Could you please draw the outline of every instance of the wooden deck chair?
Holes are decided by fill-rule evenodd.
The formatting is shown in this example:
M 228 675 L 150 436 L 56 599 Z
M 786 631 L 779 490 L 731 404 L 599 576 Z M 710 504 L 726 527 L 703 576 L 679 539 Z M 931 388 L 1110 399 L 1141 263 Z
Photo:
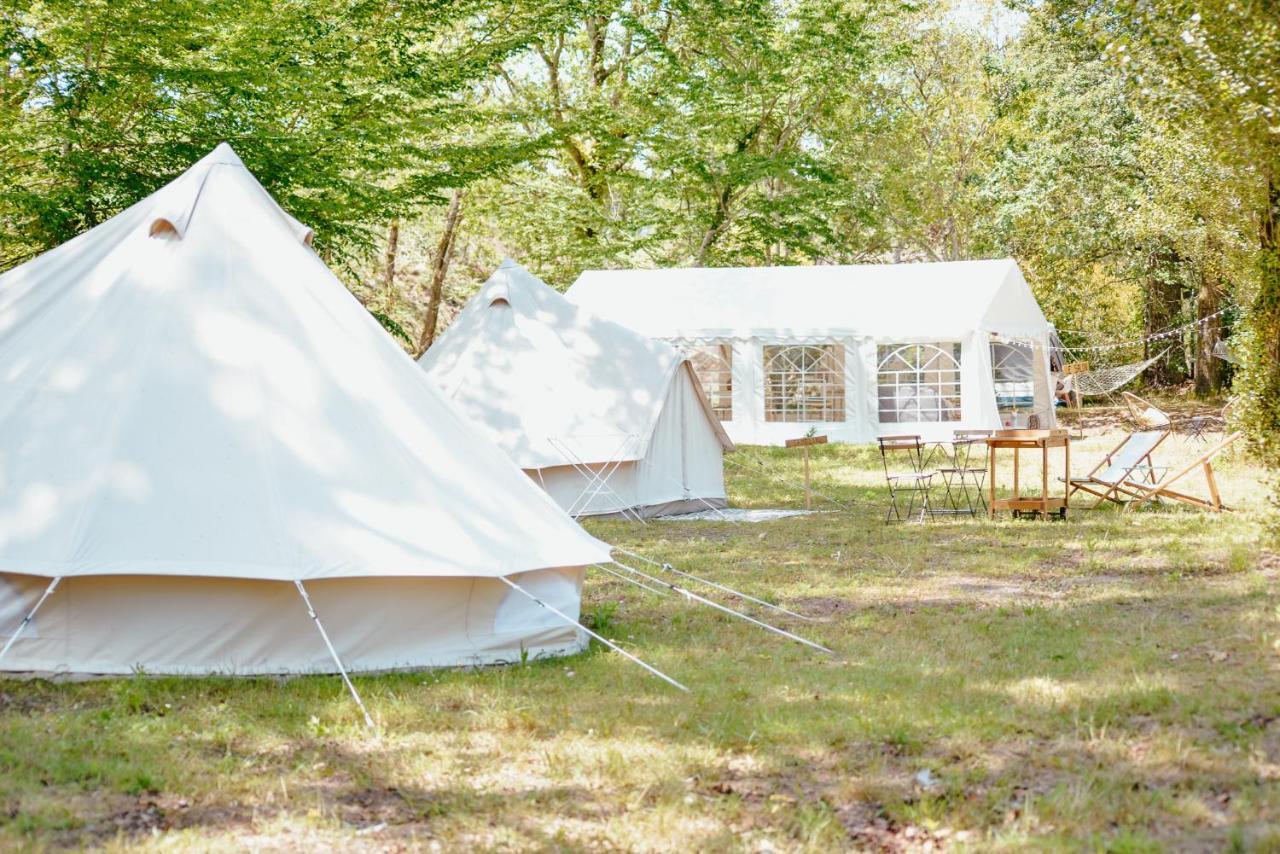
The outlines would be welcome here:
M 1212 465 L 1212 460 L 1243 436 L 1240 431 L 1230 435 L 1188 464 L 1174 471 L 1155 484 L 1145 484 L 1126 482 L 1125 486 L 1133 491 L 1134 501 L 1130 504 L 1138 504 L 1165 498 L 1215 512 L 1232 510 L 1222 503 Z M 1193 471 L 1197 466 L 1203 469 L 1209 492 L 1208 500 L 1175 491 L 1169 487 Z
M 1145 400 L 1129 392 L 1122 392 L 1121 396 L 1125 404 L 1131 421 L 1141 430 L 1172 429 L 1172 419 L 1167 413 Z
M 1131 483 L 1146 480 L 1146 486 L 1156 485 L 1155 468 L 1151 459 L 1152 452 L 1171 434 L 1166 430 L 1150 430 L 1130 434 L 1110 452 L 1083 478 L 1070 477 L 1070 495 L 1078 491 L 1084 491 L 1098 497 L 1098 501 L 1092 507 L 1097 508 L 1106 500 L 1123 503 L 1134 495 Z

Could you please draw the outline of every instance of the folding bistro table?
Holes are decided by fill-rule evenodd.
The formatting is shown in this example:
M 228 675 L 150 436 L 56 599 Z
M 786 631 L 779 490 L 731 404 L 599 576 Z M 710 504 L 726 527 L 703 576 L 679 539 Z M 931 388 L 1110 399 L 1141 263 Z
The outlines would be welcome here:
M 1001 510 L 1011 510 L 1015 516 L 1025 513 L 1039 513 L 1045 519 L 1055 512 L 1065 520 L 1069 504 L 1070 476 L 1070 441 L 1068 431 L 1064 429 L 1045 430 L 999 430 L 986 440 L 988 448 L 988 481 L 989 495 L 988 508 L 991 519 Z M 1020 453 L 1025 449 L 1040 451 L 1042 466 L 1039 496 L 1023 496 L 1020 487 Z M 1012 449 L 1014 454 L 1013 477 L 1013 497 L 996 499 L 996 458 L 998 449 Z M 1049 452 L 1051 448 L 1063 448 L 1063 493 L 1061 497 L 1051 497 L 1049 483 Z

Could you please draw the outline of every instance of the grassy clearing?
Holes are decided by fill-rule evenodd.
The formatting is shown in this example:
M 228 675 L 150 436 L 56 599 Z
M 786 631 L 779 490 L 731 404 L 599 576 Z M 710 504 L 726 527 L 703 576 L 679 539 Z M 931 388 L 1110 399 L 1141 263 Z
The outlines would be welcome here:
M 1075 511 L 1066 523 L 956 519 L 885 527 L 879 459 L 870 449 L 828 445 L 814 454 L 817 484 L 855 509 L 755 524 L 711 522 L 590 523 L 599 536 L 817 616 L 816 623 L 784 622 L 840 651 L 832 660 L 709 611 L 593 575 L 584 609 L 597 626 L 694 689 L 680 696 L 616 655 L 600 652 L 512 668 L 358 678 L 383 735 L 369 739 L 337 679 L 255 680 L 124 679 L 72 684 L 0 682 L 0 847 L 266 847 L 711 850 L 961 849 L 1280 850 L 1280 559 L 1259 542 L 1263 488 L 1239 457 L 1219 466 L 1224 497 L 1243 511 L 1220 518 L 1171 508 L 1133 513 Z M 801 495 L 759 473 L 729 468 L 733 505 L 795 508 Z M 1072 448 L 1079 472 L 1116 441 L 1114 433 L 1092 436 Z M 797 480 L 800 465 L 794 452 L 744 449 Z M 1197 447 L 1175 437 L 1165 449 L 1169 463 Z

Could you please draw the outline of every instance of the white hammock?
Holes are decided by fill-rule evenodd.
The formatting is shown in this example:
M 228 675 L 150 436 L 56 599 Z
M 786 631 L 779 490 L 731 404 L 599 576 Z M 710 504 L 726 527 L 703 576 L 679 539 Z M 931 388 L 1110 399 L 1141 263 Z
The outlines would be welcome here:
M 1149 367 L 1167 354 L 1171 348 L 1166 348 L 1163 352 L 1143 362 L 1115 366 L 1071 375 L 1065 379 L 1069 380 L 1069 389 L 1078 393 L 1089 396 L 1109 394 L 1131 381 Z

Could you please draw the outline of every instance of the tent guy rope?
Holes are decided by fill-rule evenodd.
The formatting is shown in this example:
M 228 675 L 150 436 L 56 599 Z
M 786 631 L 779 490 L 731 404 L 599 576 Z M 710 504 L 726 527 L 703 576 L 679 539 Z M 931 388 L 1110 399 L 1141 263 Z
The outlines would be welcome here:
M 59 576 L 54 578 L 34 605 L 26 615 L 0 651 L 0 660 L 2 660 L 22 633 L 34 618 L 36 613 L 46 600 L 56 589 L 63 578 Z
M 601 635 L 588 628 L 553 606 L 543 601 L 519 585 L 504 576 L 499 576 L 500 580 L 538 605 L 556 615 L 635 663 L 654 675 L 676 688 L 689 694 L 689 688 L 653 667 Z
M 669 563 L 662 563 L 614 545 L 614 550 L 633 558 L 684 578 L 703 584 L 721 591 L 780 613 L 802 620 L 813 622 L 812 618 L 789 610 L 781 606 L 766 601 L 718 583 L 678 569 Z
M 662 584 L 674 592 L 690 599 L 746 621 L 781 636 L 828 654 L 835 655 L 834 651 L 822 645 L 711 600 L 678 585 L 661 579 L 615 560 L 615 565 L 658 584 Z
M 669 596 L 668 592 L 660 588 L 649 585 L 632 578 L 625 574 L 612 569 L 605 565 L 599 563 L 590 565 L 627 583 L 637 586 L 661 596 Z
M 296 587 L 301 595 L 310 617 L 315 623 L 333 660 L 337 667 L 342 679 L 363 715 L 366 726 L 371 729 L 376 729 L 375 724 L 338 655 L 318 615 L 313 606 L 304 586 L 300 580 L 294 580 Z

